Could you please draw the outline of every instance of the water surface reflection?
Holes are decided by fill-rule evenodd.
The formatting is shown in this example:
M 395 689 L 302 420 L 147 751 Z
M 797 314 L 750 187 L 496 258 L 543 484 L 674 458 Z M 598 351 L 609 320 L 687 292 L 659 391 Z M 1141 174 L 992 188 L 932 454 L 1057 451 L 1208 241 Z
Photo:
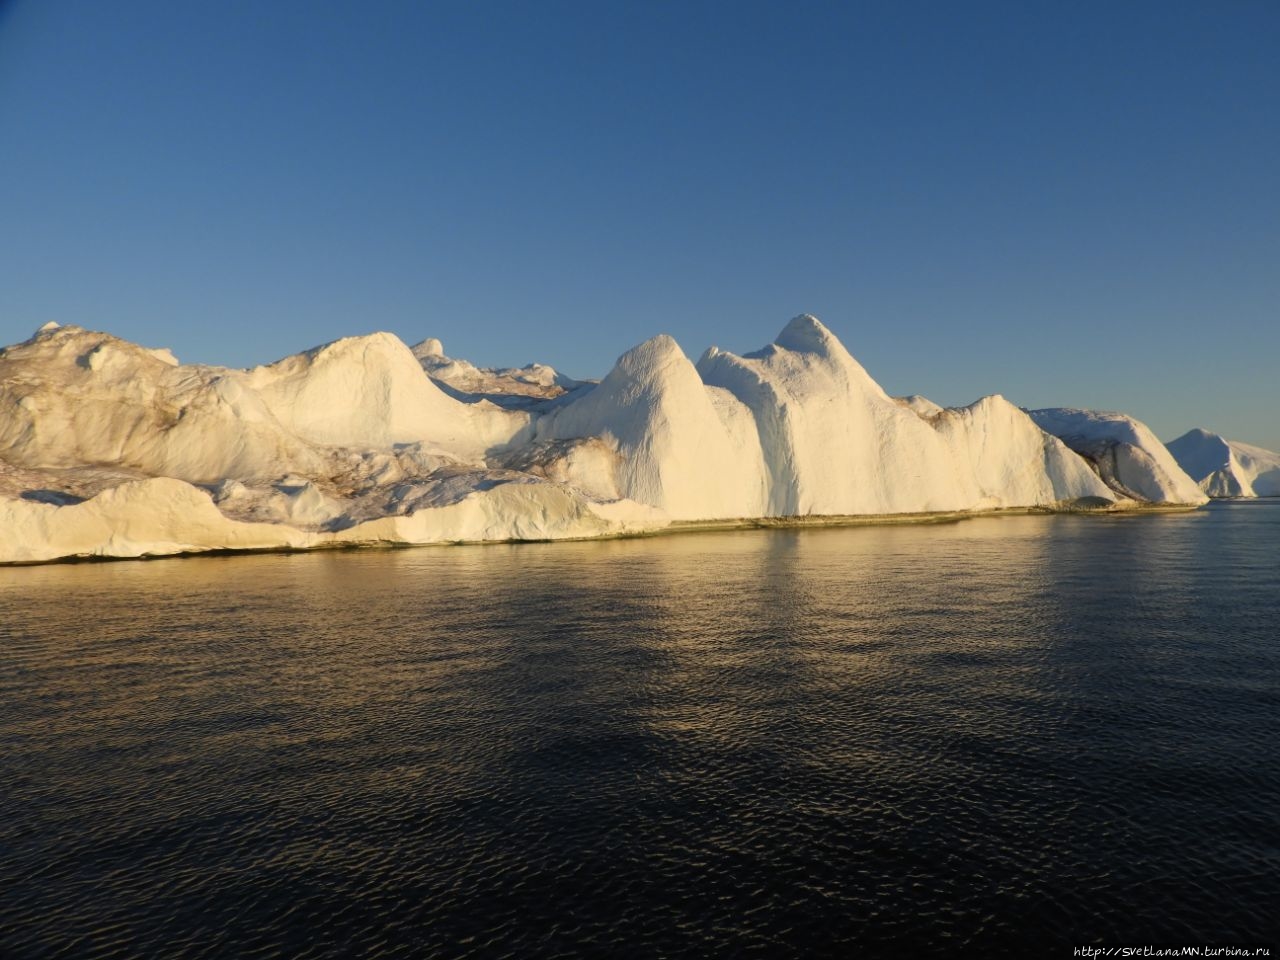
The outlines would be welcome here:
M 0 570 L 0 720 L 7 781 L 0 795 L 0 948 L 18 956 L 534 956 L 572 953 L 809 956 L 914 949 L 918 955 L 951 955 L 966 945 L 1023 956 L 1031 943 L 1254 941 L 1276 936 L 1277 660 L 1280 510 L 1219 508 L 1187 516 L 1134 518 L 1016 517 L 943 525 L 714 533 L 615 542 L 221 558 Z

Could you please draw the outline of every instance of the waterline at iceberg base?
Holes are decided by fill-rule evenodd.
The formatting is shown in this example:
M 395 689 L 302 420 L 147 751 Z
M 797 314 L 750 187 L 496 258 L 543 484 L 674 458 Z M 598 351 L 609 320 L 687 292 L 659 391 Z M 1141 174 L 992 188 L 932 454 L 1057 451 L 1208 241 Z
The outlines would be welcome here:
M 1083 509 L 1108 511 L 1199 506 L 1207 496 L 1144 425 L 1126 416 L 1073 410 L 1025 412 L 996 394 L 961 408 L 942 408 L 922 397 L 889 397 L 820 321 L 806 314 L 790 321 L 770 346 L 742 357 L 712 347 L 694 365 L 669 336 L 658 336 L 626 352 L 601 382 L 572 380 L 543 365 L 489 371 L 445 356 L 439 339 L 409 346 L 387 333 L 348 338 L 250 370 L 180 364 L 171 354 L 73 326 L 47 325 L 28 340 L 0 352 L 0 563 L 33 563 L 80 557 L 136 557 L 223 550 L 295 550 L 342 546 L 621 537 L 690 527 L 938 519 L 996 511 Z

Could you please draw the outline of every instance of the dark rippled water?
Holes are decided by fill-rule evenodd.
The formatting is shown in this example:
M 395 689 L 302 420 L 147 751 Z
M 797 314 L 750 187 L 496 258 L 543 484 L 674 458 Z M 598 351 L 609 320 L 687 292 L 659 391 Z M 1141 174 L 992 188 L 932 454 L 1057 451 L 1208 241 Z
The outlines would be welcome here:
M 1083 943 L 1277 943 L 1280 891 L 1280 503 L 1231 503 L 1187 515 L 1124 518 L 1016 517 L 944 525 L 704 534 L 615 542 L 192 559 L 0 569 L 0 955 L 16 958 L 718 956 L 1064 956 Z

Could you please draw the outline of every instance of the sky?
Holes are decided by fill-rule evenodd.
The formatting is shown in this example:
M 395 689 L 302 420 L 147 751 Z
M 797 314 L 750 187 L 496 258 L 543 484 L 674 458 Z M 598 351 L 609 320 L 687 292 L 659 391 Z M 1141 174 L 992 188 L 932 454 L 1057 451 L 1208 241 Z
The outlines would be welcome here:
M 817 314 L 891 394 L 920 393 L 949 406 L 998 392 L 1024 407 L 1075 406 L 1128 411 L 1169 440 L 1195 425 L 1280 450 L 1280 2 L 1074 2 L 559 2 L 437 2 L 0 0 L 0 343 L 21 341 L 50 319 L 173 349 L 183 361 L 246 367 L 344 336 L 388 329 L 410 343 L 439 336 L 449 354 L 491 366 L 543 361 L 577 377 L 602 376 L 627 347 L 669 332 L 695 360 L 709 344 L 739 353 L 761 348 L 798 312 Z

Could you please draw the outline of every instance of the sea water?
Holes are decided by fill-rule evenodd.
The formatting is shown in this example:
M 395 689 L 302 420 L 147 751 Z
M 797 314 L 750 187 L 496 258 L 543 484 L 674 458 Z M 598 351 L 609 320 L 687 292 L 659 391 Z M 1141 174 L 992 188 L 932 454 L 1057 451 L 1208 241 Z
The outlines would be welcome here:
M 688 534 L 615 541 L 217 557 L 0 569 L 0 955 L 17 958 L 716 956 L 1068 956 L 1079 945 L 1280 943 L 1280 502 L 1230 502 L 1175 516 L 996 516 L 946 524 Z

